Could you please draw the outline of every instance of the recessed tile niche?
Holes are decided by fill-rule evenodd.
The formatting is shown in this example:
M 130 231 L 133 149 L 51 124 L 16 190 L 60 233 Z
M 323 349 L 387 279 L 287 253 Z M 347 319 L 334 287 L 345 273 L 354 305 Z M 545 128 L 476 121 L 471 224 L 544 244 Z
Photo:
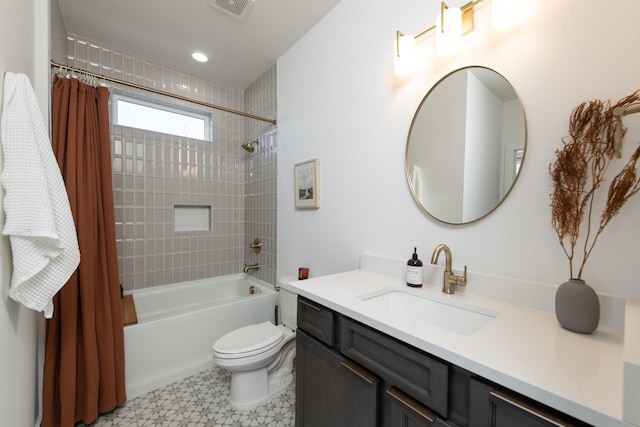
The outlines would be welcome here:
M 211 206 L 185 205 L 174 205 L 174 232 L 203 231 L 209 231 L 211 228 Z

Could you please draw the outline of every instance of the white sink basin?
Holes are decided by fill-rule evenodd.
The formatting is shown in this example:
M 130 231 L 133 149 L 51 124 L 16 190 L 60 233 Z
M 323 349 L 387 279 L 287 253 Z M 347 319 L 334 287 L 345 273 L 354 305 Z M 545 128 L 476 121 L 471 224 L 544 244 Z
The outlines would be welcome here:
M 473 335 L 498 316 L 498 312 L 482 307 L 455 300 L 455 296 L 439 298 L 435 295 L 422 295 L 394 288 L 358 297 L 377 309 L 383 310 L 394 316 L 400 316 L 407 319 L 428 324 L 462 335 Z

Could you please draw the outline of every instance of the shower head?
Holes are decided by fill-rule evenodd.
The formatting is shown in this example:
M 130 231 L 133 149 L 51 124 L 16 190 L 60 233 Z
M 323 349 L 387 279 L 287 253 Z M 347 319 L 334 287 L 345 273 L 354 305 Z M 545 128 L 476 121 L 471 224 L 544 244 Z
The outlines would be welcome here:
M 249 142 L 245 142 L 242 144 L 241 145 L 242 148 L 248 152 L 253 153 L 255 149 L 254 145 L 259 143 L 259 142 L 256 138 L 256 140 Z

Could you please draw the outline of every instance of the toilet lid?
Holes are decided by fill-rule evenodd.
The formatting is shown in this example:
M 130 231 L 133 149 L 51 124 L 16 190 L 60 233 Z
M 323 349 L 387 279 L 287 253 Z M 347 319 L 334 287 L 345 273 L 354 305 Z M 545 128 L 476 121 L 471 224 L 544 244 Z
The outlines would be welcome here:
M 264 323 L 255 324 L 239 328 L 226 334 L 215 342 L 213 346 L 213 350 L 220 355 L 226 354 L 228 355 L 247 356 L 247 353 L 259 353 L 277 345 L 283 340 L 283 333 L 282 329 L 277 327 L 270 322 L 262 322 Z

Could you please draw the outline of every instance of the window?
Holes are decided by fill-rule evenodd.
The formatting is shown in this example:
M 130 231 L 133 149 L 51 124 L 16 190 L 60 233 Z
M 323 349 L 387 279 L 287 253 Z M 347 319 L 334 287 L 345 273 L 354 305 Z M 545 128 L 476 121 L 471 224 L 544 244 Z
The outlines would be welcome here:
M 202 140 L 211 141 L 211 115 L 203 112 L 168 106 L 118 94 L 113 95 L 113 124 L 131 127 Z

